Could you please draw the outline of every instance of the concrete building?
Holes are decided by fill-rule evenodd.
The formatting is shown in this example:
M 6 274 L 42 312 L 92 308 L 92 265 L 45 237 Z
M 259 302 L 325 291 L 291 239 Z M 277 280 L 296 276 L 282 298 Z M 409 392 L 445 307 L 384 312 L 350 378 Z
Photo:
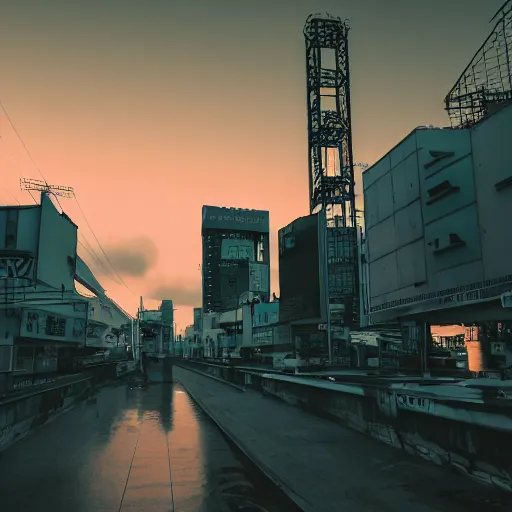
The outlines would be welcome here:
M 512 149 L 508 141 L 512 128 L 512 105 L 505 105 L 469 128 L 445 128 L 419 127 L 363 174 L 368 272 L 368 313 L 372 323 L 400 320 L 403 325 L 408 325 L 410 340 L 403 343 L 418 355 L 418 339 L 427 339 L 422 326 L 428 324 L 444 325 L 459 324 L 473 325 L 480 322 L 511 322 L 512 310 L 507 300 L 508 293 L 512 288 L 512 238 L 506 224 L 512 202 Z M 477 329 L 467 333 L 467 343 L 479 343 L 482 332 Z M 506 350 L 501 344 L 499 350 Z
M 202 217 L 202 292 L 204 313 L 228 311 L 237 307 L 239 296 L 246 291 L 251 291 L 260 296 L 263 301 L 268 300 L 270 295 L 269 248 L 269 212 L 265 211 L 209 206 L 203 206 Z
M 60 361 L 65 361 L 78 352 L 83 355 L 94 352 L 99 348 L 108 348 L 116 343 L 108 337 L 108 329 L 120 328 L 129 321 L 129 316 L 106 296 L 104 291 L 87 266 L 76 253 L 78 228 L 65 213 L 60 213 L 46 194 L 42 194 L 40 205 L 0 207 L 0 381 L 0 388 L 8 379 L 13 387 L 21 386 L 32 380 L 34 375 L 49 374 L 58 371 Z M 75 280 L 91 292 L 91 296 L 84 296 L 76 291 Z M 97 338 L 89 334 L 99 325 L 101 333 Z
M 280 321 L 290 323 L 290 339 L 295 349 L 328 359 L 329 347 L 328 326 L 330 326 L 331 342 L 333 361 L 348 356 L 349 344 L 349 330 L 360 328 L 360 299 L 357 255 L 359 242 L 358 229 L 338 226 L 335 220 L 327 226 L 324 214 L 319 213 L 301 217 L 279 230 Z
M 280 321 L 289 324 L 289 351 L 302 351 L 306 346 L 316 354 L 323 356 L 328 355 L 328 340 L 326 330 L 321 328 L 327 322 L 327 294 L 325 244 L 325 217 L 321 214 L 313 214 L 296 219 L 278 232 L 279 246 Z
M 172 300 L 162 300 L 161 304 L 157 310 L 148 310 L 141 307 L 138 312 L 138 319 L 140 323 L 141 337 L 141 351 L 149 354 L 157 352 L 172 354 L 175 347 L 174 338 L 174 309 Z
M 501 295 L 512 288 L 512 263 L 508 255 L 512 252 L 512 238 L 504 232 L 504 222 L 512 205 L 510 168 L 512 164 L 512 150 L 507 142 L 508 133 L 512 130 L 512 106 L 508 106 L 469 129 L 418 128 L 363 174 L 366 233 L 368 245 L 370 315 L 374 321 L 386 321 L 397 318 L 420 316 L 426 312 L 440 324 L 475 320 L 475 313 L 468 309 L 473 305 L 486 320 L 500 319 L 510 314 L 502 307 Z
M 203 357 L 214 358 L 239 358 L 246 360 L 253 358 L 255 348 L 260 352 L 291 351 L 291 346 L 289 339 L 289 324 L 279 323 L 279 302 L 254 302 L 246 300 L 248 296 L 254 298 L 252 294 L 242 294 L 239 307 L 229 311 L 203 314 L 202 329 L 199 336 L 194 326 L 190 326 L 186 336 L 189 341 L 190 350 L 194 349 L 197 357 L 201 357 L 199 348 L 201 344 Z

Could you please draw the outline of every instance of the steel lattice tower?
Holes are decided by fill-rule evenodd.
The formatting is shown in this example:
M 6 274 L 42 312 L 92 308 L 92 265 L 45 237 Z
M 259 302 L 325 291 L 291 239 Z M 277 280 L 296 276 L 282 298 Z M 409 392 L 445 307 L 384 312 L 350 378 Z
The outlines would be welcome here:
M 498 11 L 491 20 L 495 23 L 492 31 L 445 98 L 445 105 L 450 117 L 452 126 L 458 128 L 471 127 L 485 117 L 503 106 L 509 105 L 512 101 L 512 0 L 507 0 Z
M 355 192 L 350 103 L 350 83 L 348 49 L 348 23 L 327 15 L 316 15 L 310 15 L 305 24 L 304 29 L 306 49 L 308 132 L 310 213 L 316 213 L 324 207 L 329 226 L 356 227 Z

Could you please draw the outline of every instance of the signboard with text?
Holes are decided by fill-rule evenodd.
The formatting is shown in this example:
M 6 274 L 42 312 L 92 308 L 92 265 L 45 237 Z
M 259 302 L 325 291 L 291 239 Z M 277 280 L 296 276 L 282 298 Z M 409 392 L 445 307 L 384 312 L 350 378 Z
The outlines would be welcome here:
M 203 206 L 202 213 L 202 230 L 212 229 L 249 231 L 268 233 L 269 229 L 269 211 L 218 207 L 214 206 Z
M 4 254 L 0 254 L 0 280 L 5 279 L 15 279 L 34 280 L 34 257 L 29 254 L 10 254 L 6 253 Z
M 20 336 L 26 338 L 31 338 L 57 341 L 68 342 L 84 342 L 86 334 L 86 322 L 85 318 L 67 317 L 40 310 L 35 310 L 24 309 L 22 313 L 22 319 L 20 329 Z

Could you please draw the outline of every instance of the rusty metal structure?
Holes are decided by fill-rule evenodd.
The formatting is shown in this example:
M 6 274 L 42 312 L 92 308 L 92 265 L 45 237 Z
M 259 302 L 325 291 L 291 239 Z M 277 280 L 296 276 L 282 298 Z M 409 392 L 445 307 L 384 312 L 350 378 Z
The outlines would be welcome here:
M 493 30 L 476 53 L 453 87 L 445 98 L 445 107 L 450 117 L 452 127 L 459 128 L 464 128 L 472 126 L 488 115 L 512 102 L 512 0 L 507 0 L 490 21 L 494 23 Z
M 328 225 L 334 227 L 356 227 L 354 168 L 352 150 L 349 59 L 348 54 L 348 38 L 349 26 L 348 22 L 329 15 L 309 15 L 304 27 L 306 52 L 307 92 L 309 172 L 310 213 L 315 213 L 325 208 Z

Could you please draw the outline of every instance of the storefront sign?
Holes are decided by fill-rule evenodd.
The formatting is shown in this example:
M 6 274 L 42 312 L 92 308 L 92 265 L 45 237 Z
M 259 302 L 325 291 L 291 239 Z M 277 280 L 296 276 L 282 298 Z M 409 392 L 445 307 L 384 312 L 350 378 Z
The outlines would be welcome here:
M 33 268 L 34 270 L 34 258 L 29 255 L 2 255 L 0 258 L 0 279 L 33 279 L 34 275 Z
M 40 310 L 29 310 L 25 309 L 22 314 L 22 318 L 20 330 L 20 337 L 42 339 L 67 342 L 83 342 L 85 338 L 85 327 L 86 323 L 85 318 L 79 318 L 67 317 L 49 312 Z
M 441 307 L 447 307 L 458 304 L 476 302 L 489 297 L 494 296 L 490 292 L 494 288 L 507 285 L 512 282 L 512 274 L 488 280 L 443 290 L 437 292 L 425 293 L 399 299 L 374 306 L 370 308 L 370 312 L 374 313 L 404 306 L 412 306 L 415 304 L 428 302 L 423 309 L 437 309 Z M 501 290 L 495 294 L 500 295 Z

